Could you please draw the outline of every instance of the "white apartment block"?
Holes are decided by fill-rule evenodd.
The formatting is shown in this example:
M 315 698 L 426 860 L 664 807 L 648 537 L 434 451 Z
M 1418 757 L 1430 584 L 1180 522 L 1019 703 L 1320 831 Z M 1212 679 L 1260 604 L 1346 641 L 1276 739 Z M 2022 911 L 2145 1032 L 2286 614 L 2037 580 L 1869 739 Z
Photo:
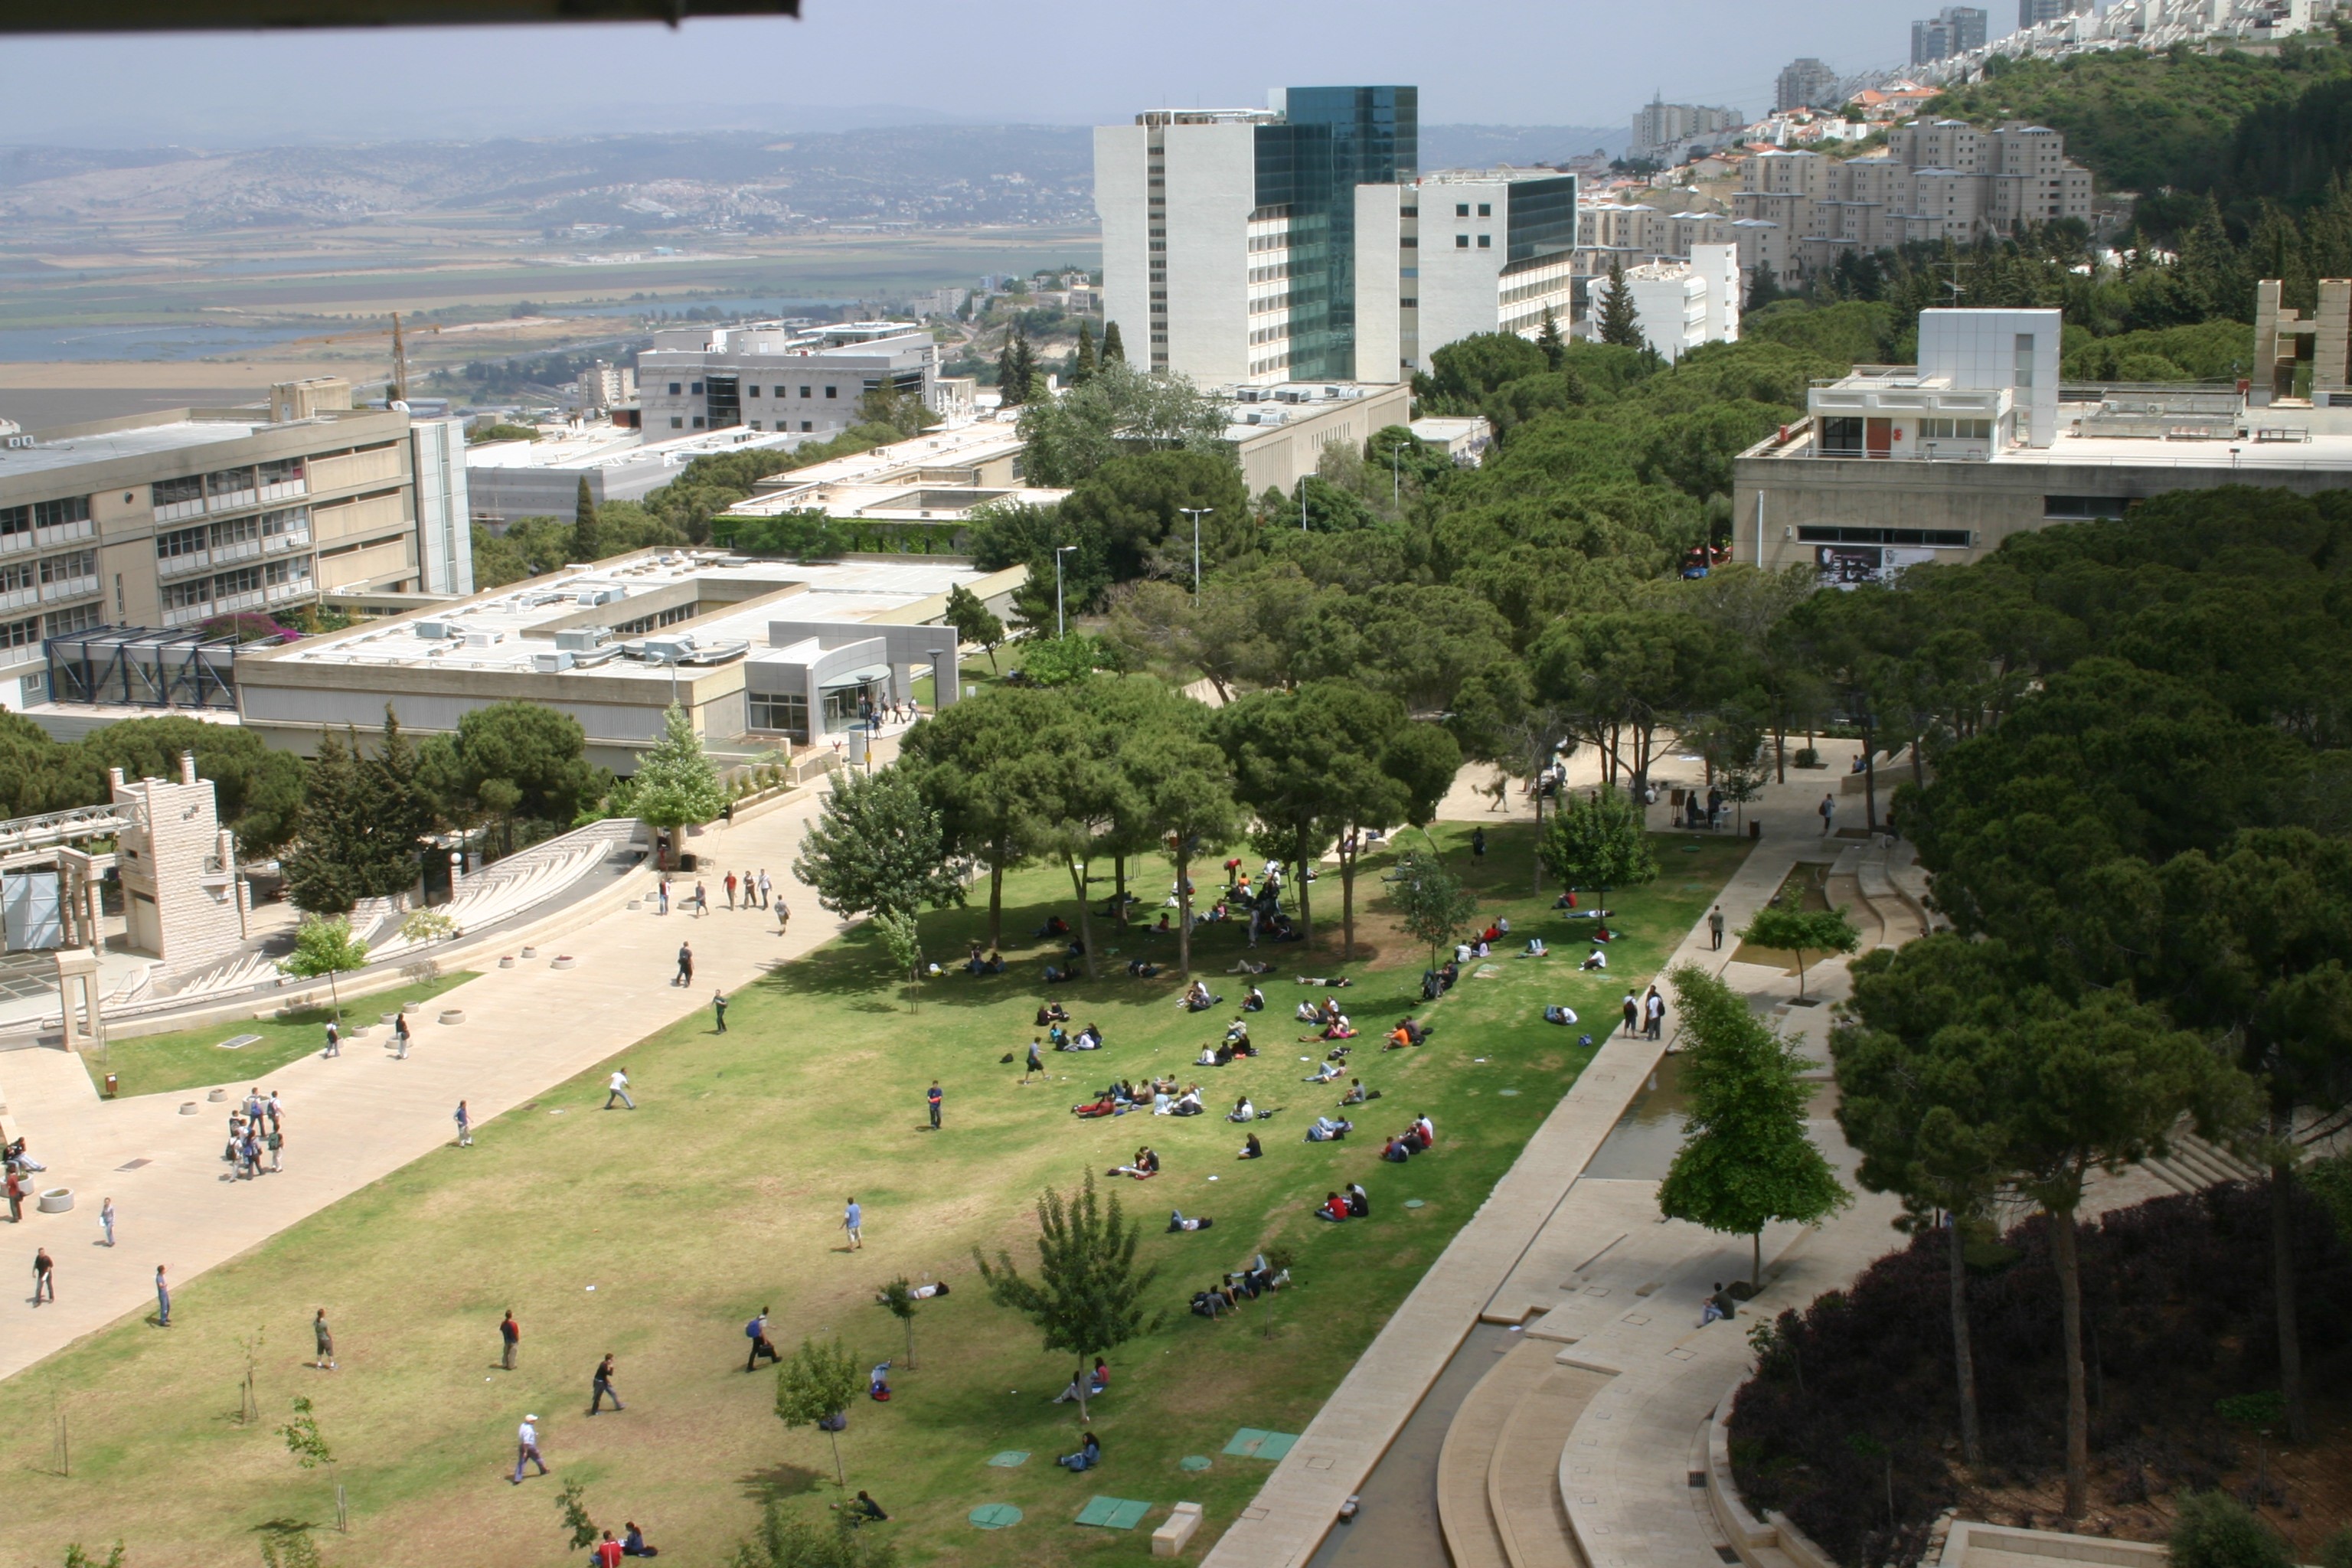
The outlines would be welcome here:
M 744 426 L 752 431 L 832 435 L 860 422 L 859 402 L 866 394 L 886 389 L 933 404 L 939 364 L 938 344 L 928 330 L 911 321 L 864 321 L 814 328 L 793 322 L 769 321 L 726 326 L 664 328 L 653 333 L 653 347 L 640 353 L 636 374 L 644 435 L 649 442 L 677 434 Z
M 1629 158 L 1658 158 L 1679 153 L 1695 142 L 1715 142 L 1737 134 L 1748 123 L 1738 110 L 1686 104 L 1668 104 L 1655 99 L 1633 114 Z
M 575 395 L 578 405 L 583 410 L 600 412 L 625 405 L 635 401 L 636 395 L 635 371 L 629 367 L 615 367 L 608 362 L 599 360 L 576 376 Z
M 1654 261 L 1625 269 L 1624 275 L 1635 309 L 1637 321 L 1649 345 L 1670 363 L 1706 342 L 1737 341 L 1744 280 L 1736 244 L 1701 244 L 1693 247 L 1689 260 Z

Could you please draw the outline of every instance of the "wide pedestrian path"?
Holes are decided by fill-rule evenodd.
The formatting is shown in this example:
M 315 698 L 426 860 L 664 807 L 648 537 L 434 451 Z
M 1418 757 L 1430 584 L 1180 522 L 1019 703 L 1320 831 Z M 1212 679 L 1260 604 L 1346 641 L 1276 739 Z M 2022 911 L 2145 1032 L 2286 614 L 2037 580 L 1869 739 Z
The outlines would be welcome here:
M 130 1312 L 152 1309 L 154 1268 L 164 1264 L 176 1288 L 360 1187 L 454 1142 L 453 1109 L 465 1099 L 482 1142 L 499 1137 L 498 1118 L 690 1013 L 709 1016 L 714 990 L 732 991 L 843 931 L 788 870 L 821 797 L 813 793 L 737 826 L 709 827 L 684 846 L 701 856 L 714 908 L 699 919 L 679 910 L 697 879 L 675 876 L 670 915 L 655 913 L 652 870 L 630 872 L 625 885 L 645 905 L 631 912 L 614 891 L 604 912 L 566 935 L 540 942 L 537 957 L 500 970 L 493 951 L 479 976 L 410 1015 L 415 1041 L 406 1059 L 394 1059 L 381 1026 L 331 1059 L 313 1055 L 266 1075 L 257 1087 L 278 1092 L 286 1108 L 283 1172 L 238 1182 L 220 1158 L 234 1100 L 254 1085 L 224 1052 L 222 1079 L 232 1102 L 207 1102 L 205 1089 L 103 1101 L 77 1057 L 47 1047 L 0 1053 L 0 1101 L 47 1169 L 39 1185 L 74 1189 L 73 1210 L 42 1215 L 28 1201 L 23 1223 L 0 1231 L 0 1267 L 27 1279 L 37 1247 L 57 1258 L 58 1302 L 31 1309 L 0 1301 L 0 1377 L 9 1376 Z M 779 935 L 773 913 L 727 910 L 721 883 L 728 871 L 763 868 L 793 906 L 788 933 Z M 99 1245 L 99 1207 L 110 1195 L 117 1208 L 117 1247 Z M 681 942 L 695 952 L 694 986 L 670 984 Z M 635 1096 L 659 1098 L 664 1085 L 631 1070 Z M 374 1022 L 377 1011 L 362 997 L 348 1009 L 357 1022 Z M 464 1023 L 445 1027 L 435 1021 L 442 1005 L 463 1009 Z
M 1287 1568 L 1306 1563 L 1466 1337 L 1552 1226 L 1585 1168 L 1667 1046 L 1620 1034 L 1612 1034 L 1485 1203 L 1381 1331 L 1252 1501 L 1204 1559 L 1204 1568 Z M 1844 844 L 1822 838 L 1814 809 L 1829 773 L 1793 773 L 1788 785 L 1773 785 L 1748 814 L 1763 824 L 1757 847 L 1726 886 L 1719 900 L 1728 928 L 1741 927 L 1776 892 L 1800 858 L 1828 861 Z M 1717 971 L 1734 944 L 1717 952 L 1703 917 L 1665 963 L 1668 970 L 1687 962 Z M 1487 802 L 1457 784 L 1444 815 L 1477 821 Z M 1830 755 L 1833 768 L 1843 768 L 1850 745 Z M 1628 974 L 1628 984 L 1642 989 L 1654 976 Z M 1588 787 L 1572 765 L 1570 788 Z M 1664 824 L 1663 804 L 1652 812 L 1653 824 Z M 1595 1019 L 1596 1037 L 1614 1019 Z

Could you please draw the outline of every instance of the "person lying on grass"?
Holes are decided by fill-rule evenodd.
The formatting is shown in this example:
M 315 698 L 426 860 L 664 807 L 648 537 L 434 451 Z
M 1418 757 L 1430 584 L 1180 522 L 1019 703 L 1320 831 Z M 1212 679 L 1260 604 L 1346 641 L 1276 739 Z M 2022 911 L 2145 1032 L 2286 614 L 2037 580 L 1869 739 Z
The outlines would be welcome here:
M 1328 989 L 1349 986 L 1353 984 L 1351 979 L 1344 976 L 1328 977 L 1301 975 L 1297 977 L 1296 984 L 1306 986 Z
M 1189 1218 L 1181 1215 L 1181 1210 L 1172 1210 L 1168 1229 L 1169 1233 L 1182 1232 L 1192 1232 L 1208 1228 L 1213 1224 L 1213 1219 L 1203 1216 Z
M 1139 1180 L 1151 1178 L 1159 1173 L 1160 1162 L 1156 1152 L 1146 1147 L 1139 1150 L 1130 1163 L 1110 1169 L 1106 1173 L 1111 1176 L 1123 1176 Z
M 1336 1062 L 1326 1061 L 1319 1066 L 1315 1073 L 1301 1080 L 1312 1084 L 1321 1084 L 1334 1080 L 1339 1074 L 1339 1067 Z
M 1352 1122 L 1345 1119 L 1334 1119 L 1318 1116 L 1307 1131 L 1305 1141 L 1311 1142 L 1339 1141 L 1345 1138 L 1352 1130 Z

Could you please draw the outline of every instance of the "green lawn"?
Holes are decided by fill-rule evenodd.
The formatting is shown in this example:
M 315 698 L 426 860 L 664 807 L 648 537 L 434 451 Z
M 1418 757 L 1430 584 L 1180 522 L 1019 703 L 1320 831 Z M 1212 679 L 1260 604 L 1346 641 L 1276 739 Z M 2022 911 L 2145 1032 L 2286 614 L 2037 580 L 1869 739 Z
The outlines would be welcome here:
M 1358 984 L 1340 994 L 1366 1034 L 1351 1072 L 1382 1092 L 1347 1142 L 1304 1144 L 1304 1124 L 1339 1097 L 1299 1081 L 1323 1047 L 1295 1044 L 1296 973 L 1337 969 L 1337 873 L 1316 882 L 1317 948 L 1275 947 L 1256 1060 L 1217 1070 L 1188 1064 L 1231 1015 L 1178 1013 L 1175 978 L 1107 978 L 1055 989 L 1076 1020 L 1101 1023 L 1105 1051 L 1053 1058 L 1055 1081 L 1022 1088 L 1003 1058 L 1029 1039 L 1043 949 L 1020 938 L 1068 904 L 1066 878 L 1040 869 L 1011 878 L 1005 921 L 1013 974 L 933 982 L 911 1011 L 863 931 L 738 992 L 723 1038 L 698 1014 L 626 1052 L 641 1110 L 605 1113 L 600 1068 L 482 1127 L 477 1148 L 422 1159 L 177 1291 L 171 1333 L 128 1320 L 15 1380 L 20 1419 L 0 1439 L 13 1544 L 27 1562 L 60 1561 L 66 1542 L 129 1541 L 132 1560 L 251 1566 L 269 1522 L 331 1521 L 333 1479 L 296 1468 L 276 1432 L 294 1394 L 311 1395 L 352 1504 L 352 1535 L 322 1539 L 326 1562 L 566 1563 L 555 1488 L 576 1477 L 600 1525 L 636 1520 L 672 1562 L 719 1563 L 771 1494 L 822 1510 L 832 1482 L 824 1436 L 774 1420 L 772 1377 L 743 1374 L 743 1319 L 769 1303 L 779 1347 L 838 1334 L 866 1361 L 897 1360 L 893 1403 L 856 1402 L 840 1445 L 851 1484 L 875 1493 L 908 1562 L 1032 1565 L 1149 1557 L 1149 1531 L 1179 1499 L 1206 1505 L 1203 1547 L 1244 1506 L 1271 1465 L 1219 1452 L 1240 1426 L 1298 1432 L 1591 1057 L 1539 1010 L 1566 1001 L 1604 1035 L 1616 997 L 1692 926 L 1748 845 L 1659 843 L 1666 874 L 1651 888 L 1612 896 L 1626 931 L 1607 977 L 1578 975 L 1568 927 L 1528 889 L 1530 830 L 1497 825 L 1478 863 L 1452 826 L 1438 835 L 1496 913 L 1562 939 L 1549 962 L 1502 957 L 1433 1008 L 1427 1047 L 1382 1056 L 1377 1033 L 1410 1008 L 1425 957 L 1387 927 L 1373 861 L 1360 890 Z M 975 1244 L 1034 1264 L 1034 1194 L 1123 1162 L 1146 1142 L 1165 1162 L 1154 1182 L 1105 1184 L 1141 1218 L 1165 1324 L 1113 1355 L 1114 1391 L 1095 1406 L 1106 1466 L 1076 1478 L 1051 1464 L 1077 1443 L 1074 1409 L 1047 1403 L 1070 1368 L 982 1293 L 970 1260 Z M 1066 1108 L 1108 1079 L 1162 1071 L 1205 1079 L 1210 1099 L 1280 1106 L 1259 1162 L 1236 1162 L 1242 1131 L 1216 1117 L 1074 1121 Z M 1294 1251 L 1297 1288 L 1212 1324 L 1183 1310 L 1192 1291 L 1275 1247 Z M 919 1310 L 916 1368 L 875 1293 L 899 1274 L 955 1286 Z M 555 1479 L 508 1485 L 514 1423 L 536 1411 Z M 1423 1110 L 1435 1120 L 1440 1145 L 1405 1167 L 1378 1162 L 1380 1138 Z M 1071 1523 L 1094 1495 L 1150 1500 L 1145 1527 L 1124 1534 Z M 260 1424 L 235 1420 L 241 1338 L 262 1331 Z M 1313 1204 L 1350 1180 L 1370 1189 L 1375 1216 L 1337 1227 L 1312 1219 Z M 584 1417 L 590 1370 L 612 1351 L 628 1412 Z M 1229 925 L 1205 934 L 1199 965 L 1228 996 L 1242 932 Z M 924 919 L 930 951 L 956 956 L 985 915 L 955 910 Z M 308 1371 L 310 1313 L 323 1304 L 336 1327 L 341 1371 Z M 509 1305 L 525 1329 L 520 1371 L 498 1370 L 495 1323 Z M 72 1478 L 49 1474 L 51 1395 L 73 1432 Z M 854 1193 L 866 1210 L 865 1250 L 839 1250 L 841 1201 Z M 1021 1508 L 1019 1526 L 982 1533 L 965 1515 L 990 1501 Z M 922 1092 L 935 1076 L 947 1090 L 945 1131 L 925 1128 Z M 1171 1207 L 1214 1217 L 1211 1232 L 1163 1234 Z M 1174 941 L 1130 934 L 1107 968 Z M 1166 867 L 1152 865 L 1138 889 L 1165 889 Z M 1018 1468 L 986 1464 L 1002 1450 L 1031 1454 Z
M 120 1094 L 126 1097 L 219 1084 L 250 1075 L 263 1075 L 324 1047 L 323 1027 L 333 1009 L 322 1005 L 304 1008 L 285 1016 L 233 1021 L 189 1030 L 111 1040 L 103 1051 L 84 1052 L 84 1065 L 101 1091 L 107 1072 L 117 1075 Z M 379 1016 L 440 994 L 475 977 L 475 971 L 459 971 L 392 990 L 345 999 L 343 1009 L 345 1032 L 357 1025 L 375 1025 Z M 376 1049 L 381 1027 L 369 1039 L 347 1043 L 347 1049 Z M 243 1036 L 260 1037 L 233 1050 L 223 1049 L 221 1043 Z

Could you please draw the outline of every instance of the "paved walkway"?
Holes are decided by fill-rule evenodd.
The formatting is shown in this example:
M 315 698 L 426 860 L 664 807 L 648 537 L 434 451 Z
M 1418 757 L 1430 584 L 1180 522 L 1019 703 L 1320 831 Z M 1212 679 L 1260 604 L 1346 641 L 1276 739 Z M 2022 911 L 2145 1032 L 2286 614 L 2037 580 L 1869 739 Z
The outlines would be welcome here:
M 1522 1315 L 1496 1304 L 1540 1237 L 1549 1236 L 1580 1174 L 1662 1055 L 1664 1044 L 1611 1036 L 1484 1204 L 1377 1336 L 1259 1492 L 1204 1559 L 1204 1568 L 1287 1568 L 1306 1563 L 1327 1533 L 1346 1497 L 1356 1492 L 1482 1315 Z M 1751 812 L 1765 823 L 1758 847 L 1727 885 L 1720 900 L 1729 927 L 1740 927 L 1773 894 L 1800 858 L 1828 860 L 1841 846 L 1823 844 L 1812 809 L 1822 792 L 1821 773 L 1793 774 L 1788 786 L 1773 786 Z M 1668 961 L 1721 967 L 1702 919 Z M 1483 814 L 1484 800 L 1471 795 L 1470 819 Z M 1788 984 L 1779 972 L 1741 968 Z M 1546 1307 L 1559 1299 L 1548 1289 Z
M 23 1279 L 37 1246 L 58 1258 L 58 1302 L 31 1310 L 0 1298 L 0 1378 L 16 1373 L 130 1312 L 152 1310 L 152 1270 L 163 1263 L 180 1286 L 349 1193 L 451 1142 L 455 1104 L 465 1098 L 484 1142 L 499 1136 L 496 1118 L 688 1014 L 708 1009 L 714 987 L 732 991 L 778 963 L 819 946 L 844 929 L 787 870 L 819 799 L 814 794 L 739 826 L 709 829 L 686 846 L 719 868 L 703 879 L 721 895 L 712 913 L 699 920 L 676 912 L 677 891 L 691 892 L 694 878 L 675 882 L 672 915 L 653 913 L 650 870 L 629 873 L 628 885 L 648 892 L 643 910 L 610 910 L 508 971 L 492 967 L 446 997 L 467 1015 L 462 1026 L 439 1026 L 435 1004 L 411 1017 L 416 1041 L 407 1060 L 393 1060 L 381 1026 L 333 1059 L 308 1057 L 258 1080 L 287 1105 L 285 1171 L 251 1182 L 232 1181 L 220 1159 L 230 1104 L 206 1103 L 203 1089 L 101 1101 L 77 1058 L 47 1048 L 0 1053 L 0 1100 L 48 1169 L 40 1184 L 75 1189 L 76 1208 L 59 1215 L 26 1210 L 24 1224 L 0 1231 L 0 1268 Z M 763 866 L 793 907 L 789 934 L 779 938 L 772 915 L 727 911 L 720 878 Z M 693 988 L 668 985 L 680 941 L 691 942 L 697 958 Z M 98 1208 L 110 1194 L 118 1208 L 118 1247 L 98 1246 Z M 638 1096 L 660 1096 L 659 1081 L 636 1080 Z M 256 1080 L 224 1076 L 234 1097 Z M 568 972 L 549 967 L 559 952 L 577 960 Z M 363 998 L 351 1009 L 363 1022 L 375 1016 Z

